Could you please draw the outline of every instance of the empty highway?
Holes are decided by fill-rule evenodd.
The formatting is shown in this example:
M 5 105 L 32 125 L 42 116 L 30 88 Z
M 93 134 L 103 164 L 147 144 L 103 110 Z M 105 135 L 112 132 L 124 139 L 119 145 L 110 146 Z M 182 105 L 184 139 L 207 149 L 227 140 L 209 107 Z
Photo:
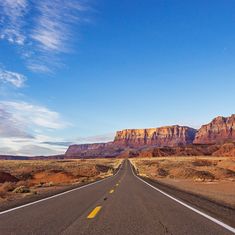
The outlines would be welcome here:
M 16 234 L 19 235 L 34 234 L 43 235 L 64 234 L 89 235 L 93 234 L 98 235 L 149 235 L 174 234 L 183 235 L 187 234 L 194 235 L 223 235 L 234 234 L 234 230 L 232 227 L 213 219 L 205 214 L 190 207 L 174 198 L 170 197 L 152 187 L 134 175 L 130 163 L 126 159 L 116 175 L 96 183 L 70 191 L 54 197 L 19 208 L 16 208 L 10 211 L 0 212 L 0 235 Z

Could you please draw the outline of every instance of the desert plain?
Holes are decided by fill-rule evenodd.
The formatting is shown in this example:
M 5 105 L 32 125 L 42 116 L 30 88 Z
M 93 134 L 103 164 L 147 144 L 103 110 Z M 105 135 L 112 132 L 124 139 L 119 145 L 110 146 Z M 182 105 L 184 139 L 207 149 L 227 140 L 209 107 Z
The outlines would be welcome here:
M 197 156 L 195 157 L 171 157 L 147 158 L 132 158 L 131 161 L 135 168 L 137 173 L 140 176 L 151 179 L 167 186 L 176 188 L 200 196 L 202 196 L 211 200 L 230 207 L 235 208 L 235 157 L 219 157 Z
M 4 209 L 10 207 L 33 200 L 39 199 L 43 197 L 86 184 L 108 177 L 114 174 L 118 168 L 122 160 L 120 159 L 75 159 L 71 160 L 0 160 L 0 208 Z

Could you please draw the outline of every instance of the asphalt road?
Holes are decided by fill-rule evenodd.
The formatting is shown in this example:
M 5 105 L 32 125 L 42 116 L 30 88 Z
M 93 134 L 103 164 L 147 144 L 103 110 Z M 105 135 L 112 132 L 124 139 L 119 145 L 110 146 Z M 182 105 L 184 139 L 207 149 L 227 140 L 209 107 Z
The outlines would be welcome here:
M 181 204 L 173 198 L 163 194 L 139 179 L 133 173 L 129 161 L 125 161 L 119 171 L 116 175 L 102 181 L 37 203 L 0 214 L 0 235 L 17 234 L 18 235 L 35 234 L 42 235 L 65 234 L 88 235 L 92 234 L 97 235 L 146 235 L 176 234 L 183 235 L 187 234 L 194 235 L 220 235 L 235 234 L 227 229 L 223 225 L 219 225 L 214 221 L 205 217 L 197 212 Z

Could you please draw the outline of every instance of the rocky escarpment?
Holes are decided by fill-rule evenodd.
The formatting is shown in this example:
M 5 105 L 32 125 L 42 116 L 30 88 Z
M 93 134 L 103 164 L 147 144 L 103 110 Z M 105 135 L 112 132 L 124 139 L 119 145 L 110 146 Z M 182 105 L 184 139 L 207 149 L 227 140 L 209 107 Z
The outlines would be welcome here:
M 65 156 L 67 158 L 83 158 L 106 157 L 114 157 L 120 154 L 120 153 L 123 149 L 119 147 L 114 145 L 113 142 L 108 142 L 110 143 L 103 143 L 87 144 L 73 145 L 69 146 L 68 150 L 66 151 Z
M 195 144 L 209 144 L 222 143 L 228 141 L 235 141 L 235 114 L 234 114 L 229 117 L 225 117 L 219 116 L 214 119 L 208 124 L 202 126 L 198 131 L 195 138 L 194 143 Z
M 183 126 L 173 125 L 175 126 L 169 126 L 157 128 L 141 129 L 130 129 L 119 131 L 116 134 L 115 138 L 114 143 L 121 146 L 135 147 L 148 146 L 156 146 L 160 147 L 167 146 L 176 146 L 183 145 L 192 144 L 195 137 L 196 131 L 195 129 L 189 127 Z
M 179 146 L 190 144 L 193 142 L 195 136 L 196 130 L 192 128 L 188 127 L 180 126 L 176 125 L 174 126 L 170 126 L 157 128 L 145 129 L 137 129 L 118 131 L 113 142 L 105 143 L 86 144 L 76 145 L 70 145 L 64 156 L 67 158 L 82 158 L 105 157 L 114 157 L 122 155 L 129 149 L 134 148 L 140 148 L 146 146 L 154 146 L 158 147 L 169 146 Z
M 198 156 L 203 155 L 226 156 L 235 156 L 235 143 L 231 144 L 235 141 L 235 114 L 230 117 L 218 117 L 213 119 L 211 123 L 202 126 L 198 131 L 189 127 L 176 125 L 156 128 L 142 129 L 128 129 L 120 131 L 117 131 L 115 138 L 113 142 L 105 143 L 91 144 L 71 145 L 65 154 L 65 158 L 91 158 L 102 157 L 100 158 L 109 157 L 147 157 L 170 156 Z M 231 142 L 228 146 L 226 142 Z

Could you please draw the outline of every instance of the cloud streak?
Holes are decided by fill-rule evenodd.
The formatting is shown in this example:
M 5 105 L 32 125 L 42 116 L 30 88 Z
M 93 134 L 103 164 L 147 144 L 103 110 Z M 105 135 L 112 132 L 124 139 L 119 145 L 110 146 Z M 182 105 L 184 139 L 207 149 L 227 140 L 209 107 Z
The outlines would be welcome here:
M 64 153 L 66 148 L 65 141 L 58 139 L 54 137 L 47 136 L 45 133 L 53 134 L 53 130 L 54 131 L 68 127 L 69 123 L 63 121 L 59 113 L 51 110 L 46 107 L 32 104 L 26 102 L 18 101 L 2 101 L 0 104 L 0 154 L 11 154 L 13 153 L 17 155 L 32 155 L 49 154 Z
M 51 72 L 52 68 L 57 68 L 61 62 L 58 58 L 59 53 L 66 53 L 71 51 L 74 34 L 77 33 L 78 27 L 84 17 L 84 12 L 87 12 L 88 7 L 81 2 L 85 2 L 81 0 L 31 0 L 5 0 L 0 2 L 0 39 L 6 40 L 13 44 L 20 45 L 20 50 L 22 58 L 26 61 L 26 66 L 31 70 L 35 72 L 41 72 L 46 73 Z
M 5 70 L 1 69 L 0 70 L 0 82 L 2 83 L 6 83 L 4 84 L 8 83 L 12 85 L 17 88 L 20 88 L 24 86 L 25 82 L 28 79 L 23 75 L 18 73 Z
M 0 137 L 17 138 L 22 138 L 24 139 L 33 138 L 33 136 L 25 131 L 26 127 L 24 124 L 25 123 L 20 122 L 16 117 L 5 109 L 4 104 L 3 106 L 0 102 Z
M 5 101 L 0 103 L 5 111 L 6 109 L 8 113 L 11 113 L 14 118 L 20 123 L 28 123 L 28 126 L 32 126 L 44 128 L 49 129 L 61 129 L 67 127 L 69 124 L 62 120 L 58 112 L 52 111 L 47 108 L 43 106 L 36 105 L 25 102 L 19 101 L 21 102 L 9 101 Z
M 75 142 L 78 143 L 98 143 L 113 141 L 115 134 L 116 133 L 106 133 L 108 134 L 99 135 L 84 137 L 79 137 L 75 139 Z
M 28 8 L 28 5 L 27 0 L 3 0 L 5 1 L 0 1 L 0 6 L 2 10 L 2 14 L 0 20 L 1 25 L 0 36 L 1 39 L 5 39 L 9 41 L 11 43 L 15 43 L 19 45 L 23 45 L 25 42 L 26 38 L 24 34 L 23 29 L 25 25 L 25 16 L 27 12 Z

